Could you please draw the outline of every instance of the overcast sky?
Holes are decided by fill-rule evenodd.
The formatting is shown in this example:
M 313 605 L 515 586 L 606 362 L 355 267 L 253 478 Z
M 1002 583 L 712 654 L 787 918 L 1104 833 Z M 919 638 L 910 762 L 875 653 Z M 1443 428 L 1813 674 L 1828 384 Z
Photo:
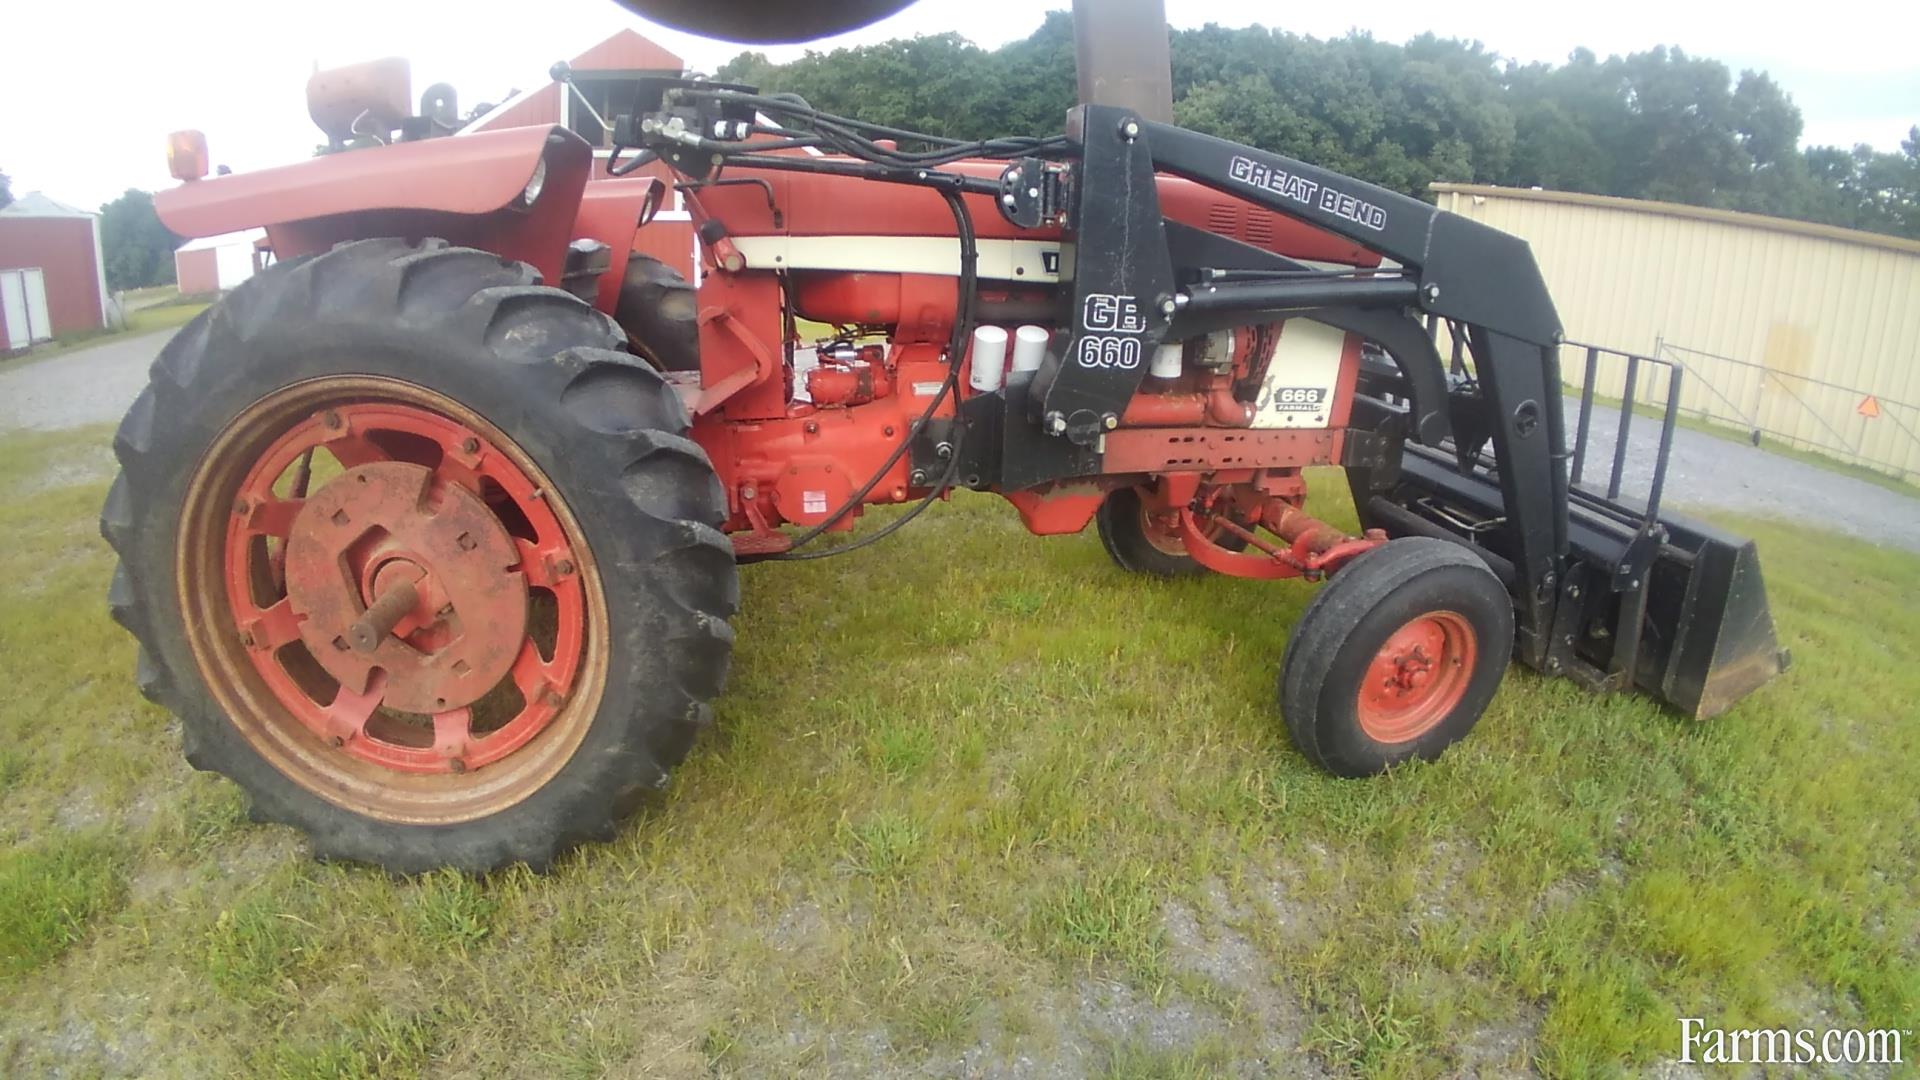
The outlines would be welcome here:
M 304 158 L 321 139 L 304 110 L 304 83 L 313 68 L 395 54 L 411 58 L 415 96 L 432 82 L 453 82 L 464 108 L 543 82 L 550 61 L 573 56 L 621 27 L 632 27 L 709 72 L 741 49 L 649 25 L 608 0 L 337 0 L 321 5 L 282 4 L 273 0 L 70 0 L 64 3 L 16 1 L 9 6 L 0 40 L 0 169 L 12 177 L 15 194 L 36 190 L 89 209 L 131 187 L 155 189 L 171 184 L 164 167 L 164 135 L 193 126 L 207 132 L 214 161 L 242 170 Z M 1582 44 L 1603 55 L 1671 44 L 1740 68 L 1766 69 L 1785 87 L 1805 114 L 1805 141 L 1895 149 L 1920 114 L 1920 6 L 1911 0 L 1835 0 L 1817 5 L 1692 4 L 1685 0 L 1617 0 L 1609 4 L 1572 4 L 1541 0 L 1468 0 L 1452 3 L 1375 0 L 1360 4 L 1273 3 L 1269 0 L 1168 0 L 1175 26 L 1264 24 L 1326 38 L 1359 29 L 1396 42 L 1426 31 L 1480 40 L 1500 55 L 1522 61 L 1557 61 Z M 903 14 L 812 48 L 955 30 L 988 48 L 1025 36 L 1065 0 L 920 0 Z M 797 46 L 766 49 L 779 60 L 804 52 Z

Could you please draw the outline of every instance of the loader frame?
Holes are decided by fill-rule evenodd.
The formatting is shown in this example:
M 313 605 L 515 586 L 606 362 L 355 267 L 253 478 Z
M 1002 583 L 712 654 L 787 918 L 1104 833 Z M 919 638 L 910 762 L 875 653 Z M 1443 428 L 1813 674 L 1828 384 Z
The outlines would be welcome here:
M 1505 583 L 1514 602 L 1517 660 L 1600 691 L 1638 687 L 1694 717 L 1716 714 L 1784 669 L 1751 542 L 1697 522 L 1659 516 L 1681 372 L 1672 366 L 1650 500 L 1638 507 L 1620 500 L 1619 477 L 1633 401 L 1626 402 L 1611 483 L 1605 496 L 1576 487 L 1588 432 L 1596 348 L 1590 350 L 1579 437 L 1567 440 L 1559 353 L 1565 336 L 1542 275 L 1525 241 L 1417 200 L 1303 161 L 1142 118 L 1128 108 L 1086 103 L 1069 113 L 1065 149 L 1015 160 L 996 182 L 974 174 L 756 152 L 750 143 L 688 135 L 740 122 L 739 104 L 724 95 L 753 91 L 665 80 L 644 92 L 637 113 L 654 116 L 653 138 L 634 138 L 701 183 L 731 166 L 839 174 L 993 197 L 1005 218 L 1022 227 L 1060 226 L 1062 241 L 1057 340 L 1033 378 L 962 402 L 954 419 L 926 426 L 913 447 L 916 464 L 959 445 L 956 473 L 1007 493 L 1105 473 L 1105 443 L 1140 387 L 1155 347 L 1226 327 L 1303 317 L 1347 330 L 1375 344 L 1386 360 L 1363 367 L 1342 454 L 1363 526 L 1393 534 L 1438 536 L 1474 549 Z M 1328 270 L 1166 219 L 1158 202 L 1157 174 L 1178 176 L 1353 242 L 1384 257 L 1381 267 Z M 1434 342 L 1441 322 L 1456 342 L 1453 370 L 1443 363 Z M 677 103 L 686 127 L 663 139 Z M 1631 355 L 1630 389 L 1641 366 L 1661 362 Z

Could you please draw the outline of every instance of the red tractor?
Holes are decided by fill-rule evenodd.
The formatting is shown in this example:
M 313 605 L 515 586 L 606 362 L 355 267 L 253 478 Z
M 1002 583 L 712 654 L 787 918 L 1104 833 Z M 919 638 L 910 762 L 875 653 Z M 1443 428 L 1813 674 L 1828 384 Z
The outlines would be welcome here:
M 1096 530 L 1116 565 L 1139 574 L 1324 579 L 1280 663 L 1279 710 L 1304 756 L 1353 777 L 1438 754 L 1476 724 L 1511 659 L 1603 689 L 1641 688 L 1696 716 L 1721 711 L 1781 667 L 1752 544 L 1646 504 L 1570 482 L 1559 369 L 1560 323 L 1525 243 L 1415 200 L 1311 165 L 1090 103 L 1072 110 L 1062 136 L 962 141 L 868 124 L 748 87 L 656 78 L 609 127 L 618 150 L 603 174 L 584 140 L 560 126 L 441 138 L 443 121 L 403 115 L 407 93 L 365 69 L 321 84 L 315 115 L 377 144 L 267 171 L 207 178 L 204 142 L 176 140 L 177 187 L 156 200 L 169 227 L 193 237 L 264 225 L 276 263 L 190 324 L 166 347 L 114 440 L 121 467 L 101 523 L 118 556 L 112 613 L 139 641 L 139 688 L 180 717 L 188 760 L 238 781 L 261 817 L 304 829 L 318 854 L 406 870 L 546 863 L 575 842 L 602 837 L 690 751 L 728 675 L 738 562 L 825 558 L 879 541 L 958 488 L 999 493 L 1039 536 Z M 676 188 L 700 240 L 695 283 L 629 253 Z M 1344 467 L 1364 529 L 1351 536 L 1311 515 L 1302 470 Z M 841 541 L 871 504 L 900 508 L 884 526 Z M 1450 365 L 1435 347 L 1440 323 L 1458 345 Z

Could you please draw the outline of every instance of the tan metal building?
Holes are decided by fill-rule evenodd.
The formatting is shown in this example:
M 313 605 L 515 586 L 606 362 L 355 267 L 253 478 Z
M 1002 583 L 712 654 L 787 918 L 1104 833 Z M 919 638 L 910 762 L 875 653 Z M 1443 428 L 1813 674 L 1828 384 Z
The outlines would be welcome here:
M 1684 365 L 1681 405 L 1691 414 L 1904 477 L 1920 477 L 1920 242 L 1745 213 L 1576 193 L 1443 183 L 1433 185 L 1439 206 L 1528 240 L 1542 268 L 1570 340 L 1640 352 Z M 1602 361 L 1595 390 L 1618 398 L 1624 386 L 1624 361 Z M 1580 383 L 1585 352 L 1568 347 L 1561 358 L 1567 382 Z M 1640 379 L 1639 397 L 1664 402 L 1664 380 L 1651 372 Z

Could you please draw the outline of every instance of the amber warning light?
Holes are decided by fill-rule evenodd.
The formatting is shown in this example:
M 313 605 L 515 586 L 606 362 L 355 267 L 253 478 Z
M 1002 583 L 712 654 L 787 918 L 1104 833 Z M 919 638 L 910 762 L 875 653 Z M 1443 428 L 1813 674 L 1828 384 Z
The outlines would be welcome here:
M 209 171 L 207 142 L 203 133 L 195 129 L 170 133 L 168 137 L 167 154 L 169 171 L 174 178 L 183 181 L 191 181 L 204 178 Z

